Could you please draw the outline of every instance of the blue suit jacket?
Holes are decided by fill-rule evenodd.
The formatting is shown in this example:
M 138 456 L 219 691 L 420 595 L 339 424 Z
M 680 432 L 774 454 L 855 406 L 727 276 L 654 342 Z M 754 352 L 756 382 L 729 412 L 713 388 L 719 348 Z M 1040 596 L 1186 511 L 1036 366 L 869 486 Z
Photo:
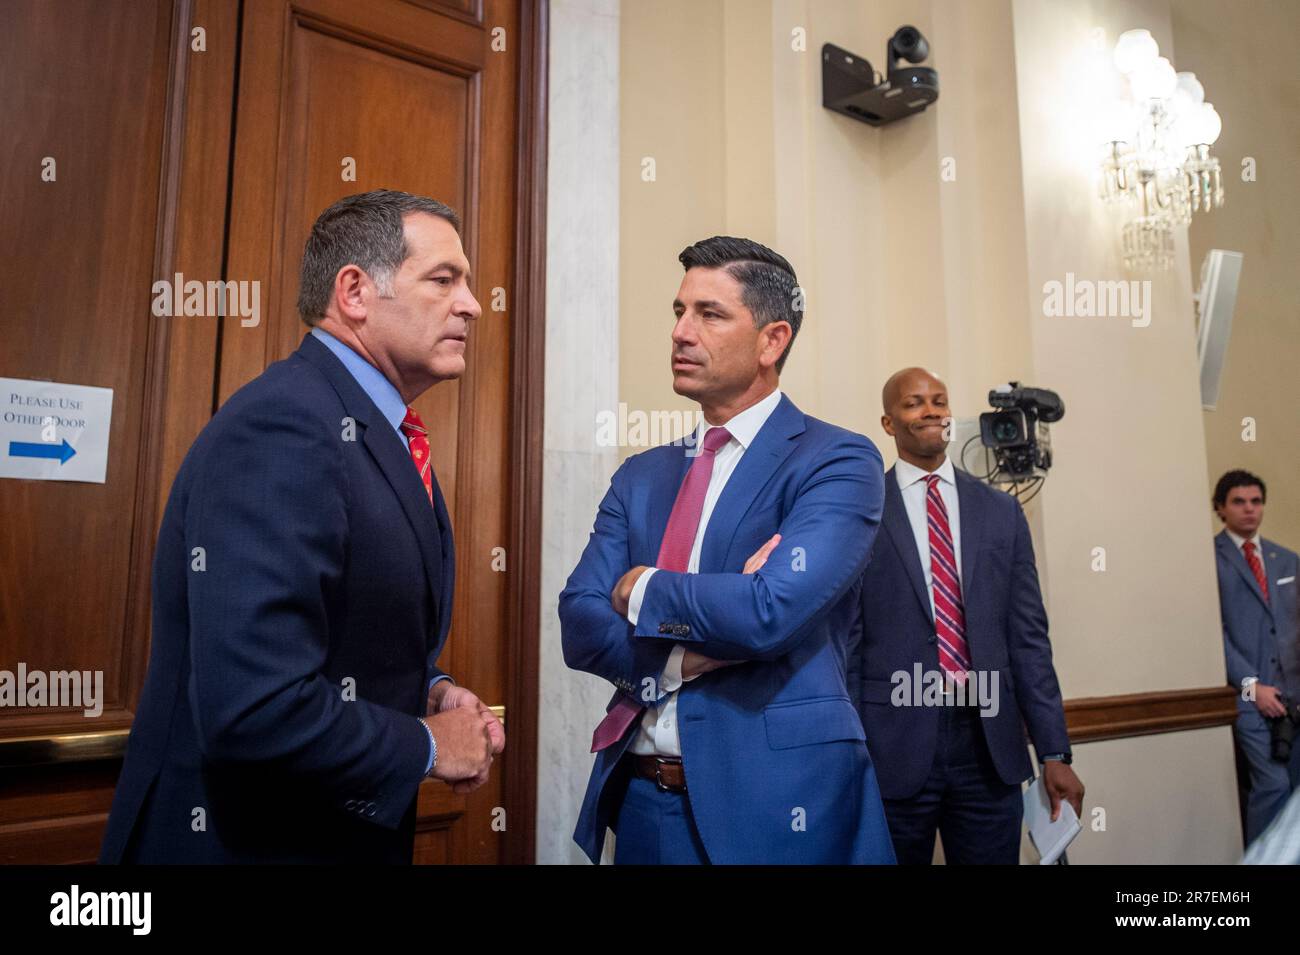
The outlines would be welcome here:
M 676 642 L 716 659 L 746 661 L 682 685 L 678 698 L 679 733 L 693 816 L 710 861 L 723 864 L 894 862 L 873 768 L 846 681 L 857 613 L 857 585 L 880 517 L 882 469 L 879 453 L 868 439 L 808 417 L 783 396 L 728 480 L 711 516 L 703 542 L 698 575 L 658 570 L 646 588 L 636 628 L 611 608 L 610 593 L 628 568 L 655 563 L 669 514 L 691 460 L 679 442 L 629 458 L 616 472 L 598 513 L 591 538 L 558 603 L 566 664 L 603 677 L 619 688 L 611 702 L 658 679 Z M 635 733 L 635 725 L 620 742 L 597 754 L 574 838 L 595 863 L 626 788 L 625 770 L 617 766 Z M 777 531 L 784 537 L 763 568 L 753 575 L 741 574 L 745 560 Z
M 102 846 L 101 862 L 409 862 L 413 852 L 415 798 L 430 753 L 427 733 L 418 721 L 450 621 L 454 563 L 450 525 L 440 493 L 431 505 L 403 442 L 338 359 L 310 335 L 291 358 L 276 363 L 230 398 L 199 435 L 175 479 L 161 527 L 154 561 L 152 646 L 149 668 Z
M 1257 582 L 1244 557 L 1224 530 L 1215 537 L 1216 561 L 1228 681 L 1240 691 L 1242 678 L 1255 676 L 1265 684 L 1278 687 L 1295 702 L 1300 702 L 1300 672 L 1297 618 L 1297 553 L 1261 537 L 1261 558 L 1269 586 L 1269 601 L 1265 600 Z M 1238 694 L 1238 710 L 1255 714 L 1258 710 L 1253 702 L 1242 699 Z
M 997 715 L 979 720 L 999 775 L 1006 784 L 1019 783 L 1032 775 L 1025 734 L 1026 725 L 1039 755 L 1070 751 L 1061 695 L 1053 664 L 1029 530 L 1019 503 L 1009 495 L 991 488 L 960 470 L 954 471 L 960 512 L 962 594 L 966 619 L 966 637 L 973 670 L 999 671 L 999 707 Z M 863 637 L 860 649 L 862 718 L 885 798 L 909 798 L 922 788 L 935 758 L 940 709 L 934 706 L 893 706 L 891 675 L 900 670 L 911 676 L 917 662 L 925 673 L 939 670 L 935 629 L 919 555 L 893 467 L 885 476 L 884 532 L 877 536 L 862 588 Z

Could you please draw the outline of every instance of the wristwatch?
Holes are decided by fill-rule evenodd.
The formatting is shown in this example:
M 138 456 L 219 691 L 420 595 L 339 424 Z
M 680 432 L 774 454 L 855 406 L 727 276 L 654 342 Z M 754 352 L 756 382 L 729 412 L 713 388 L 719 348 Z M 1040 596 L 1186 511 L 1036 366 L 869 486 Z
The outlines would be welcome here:
M 1047 754 L 1039 758 L 1041 763 L 1051 760 L 1060 761 L 1066 765 L 1072 765 L 1072 753 L 1059 753 Z

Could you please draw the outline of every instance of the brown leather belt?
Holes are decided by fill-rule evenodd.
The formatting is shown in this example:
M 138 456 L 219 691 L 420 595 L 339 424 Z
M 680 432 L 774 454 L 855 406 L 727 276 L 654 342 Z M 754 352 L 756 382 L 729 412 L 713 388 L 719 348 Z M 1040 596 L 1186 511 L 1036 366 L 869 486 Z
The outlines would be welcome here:
M 638 776 L 654 781 L 660 790 L 683 793 L 687 791 L 684 769 L 681 758 L 647 755 L 637 755 L 633 757 L 635 769 Z

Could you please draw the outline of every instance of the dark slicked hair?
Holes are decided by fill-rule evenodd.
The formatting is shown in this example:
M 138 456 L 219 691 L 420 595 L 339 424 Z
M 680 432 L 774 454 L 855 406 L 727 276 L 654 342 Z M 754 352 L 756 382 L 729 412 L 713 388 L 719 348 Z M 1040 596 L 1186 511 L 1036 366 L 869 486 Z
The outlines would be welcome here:
M 404 217 L 411 213 L 424 213 L 444 219 L 460 234 L 461 223 L 455 211 L 440 201 L 399 191 L 381 189 L 344 197 L 323 211 L 314 224 L 305 246 L 301 268 L 298 310 L 306 325 L 314 326 L 323 318 L 332 296 L 335 279 L 339 271 L 347 265 L 359 266 L 375 283 L 381 296 L 393 295 L 392 278 L 409 255 L 404 236 Z
M 1226 505 L 1228 493 L 1236 487 L 1259 486 L 1261 494 L 1261 500 L 1266 502 L 1266 487 L 1263 480 L 1246 470 L 1234 469 L 1225 473 L 1217 482 L 1212 499 L 1214 506 L 1219 507 Z
M 683 250 L 678 259 L 686 271 L 695 268 L 723 268 L 742 285 L 742 302 L 753 314 L 755 327 L 760 328 L 777 321 L 789 322 L 792 337 L 776 363 L 776 371 L 780 375 L 799 330 L 803 315 L 803 295 L 793 268 L 785 258 L 769 248 L 749 239 L 724 236 L 715 236 L 696 243 Z

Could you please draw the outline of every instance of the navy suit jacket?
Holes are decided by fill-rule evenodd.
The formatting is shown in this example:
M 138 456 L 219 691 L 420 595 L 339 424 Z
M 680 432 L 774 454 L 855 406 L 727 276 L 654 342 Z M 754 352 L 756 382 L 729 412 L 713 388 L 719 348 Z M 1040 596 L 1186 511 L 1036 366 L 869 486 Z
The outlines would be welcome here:
M 566 664 L 603 677 L 617 688 L 611 704 L 656 683 L 675 643 L 716 659 L 745 661 L 682 684 L 677 701 L 679 735 L 693 817 L 710 861 L 724 864 L 894 862 L 894 856 L 864 735 L 847 687 L 848 647 L 856 638 L 857 588 L 880 517 L 882 467 L 879 453 L 869 439 L 808 417 L 783 396 L 729 478 L 706 527 L 698 575 L 660 570 L 648 582 L 635 628 L 612 608 L 609 595 L 622 575 L 634 565 L 654 566 L 675 497 L 692 460 L 680 442 L 630 457 L 617 471 L 599 509 L 591 539 L 558 602 Z M 594 863 L 626 789 L 626 765 L 619 762 L 636 732 L 635 724 L 618 743 L 597 754 L 574 838 Z M 761 571 L 743 576 L 745 560 L 777 531 L 784 536 Z
M 1019 503 L 1008 494 L 993 489 L 960 470 L 954 470 L 960 513 L 962 595 L 966 620 L 966 634 L 972 670 L 998 671 L 998 715 L 979 719 L 1000 779 L 1007 784 L 1019 783 L 1033 775 L 1026 744 L 1026 726 L 1039 755 L 1070 751 L 1061 694 L 1052 662 L 1047 619 L 1040 592 L 1029 529 Z M 893 467 L 885 476 L 883 531 L 877 536 L 862 585 L 863 637 L 859 650 L 861 715 L 885 799 L 903 799 L 915 795 L 924 784 L 934 760 L 940 715 L 939 706 L 892 706 L 893 674 L 903 670 L 911 679 L 917 662 L 925 673 L 939 671 L 938 651 L 928 593 L 918 551 Z
M 310 335 L 298 350 L 234 394 L 206 426 L 181 465 L 165 511 L 154 559 L 152 653 L 101 851 L 101 862 L 409 862 L 412 856 L 416 795 L 429 757 L 430 741 L 419 721 L 450 622 L 454 566 L 450 523 L 439 492 L 432 507 L 404 443 L 340 361 Z
M 1266 685 L 1278 687 L 1294 702 L 1300 702 L 1300 673 L 1297 618 L 1297 553 L 1262 537 L 1260 556 L 1269 586 L 1269 600 L 1265 600 L 1257 582 L 1244 557 L 1224 530 L 1215 537 L 1216 562 L 1228 680 L 1239 690 L 1244 677 L 1257 677 Z M 1237 702 L 1239 711 L 1255 714 L 1259 711 L 1252 701 L 1243 700 L 1239 693 Z

